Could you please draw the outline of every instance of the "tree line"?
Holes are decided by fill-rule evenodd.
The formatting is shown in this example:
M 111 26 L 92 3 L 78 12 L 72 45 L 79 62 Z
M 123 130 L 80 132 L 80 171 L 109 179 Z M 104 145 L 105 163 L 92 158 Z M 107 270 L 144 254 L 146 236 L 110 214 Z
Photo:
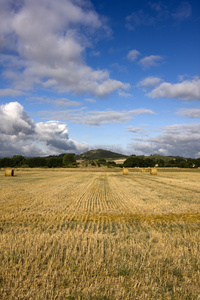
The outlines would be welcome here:
M 42 167 L 52 168 L 59 167 L 76 167 L 77 165 L 76 158 L 75 160 L 75 156 L 73 153 L 69 153 L 64 155 L 64 157 L 37 157 L 25 158 L 24 156 L 20 155 L 15 155 L 11 158 L 0 158 L 0 168 L 9 167 L 31 167 L 29 168 Z
M 192 168 L 196 168 L 200 167 L 200 158 L 194 159 L 190 158 L 186 159 L 181 157 L 177 157 L 169 159 L 154 159 L 150 157 L 131 155 L 125 160 L 123 164 L 117 164 L 113 161 L 106 161 L 105 159 L 93 160 L 85 161 L 84 166 L 96 166 L 101 167 L 99 166 L 116 167 L 124 167 L 128 168 L 135 167 L 156 167 L 154 166 L 163 167 L 169 167 Z M 59 156 L 41 157 L 36 157 L 26 158 L 21 155 L 15 155 L 11 158 L 5 157 L 7 158 L 0 158 L 0 168 L 10 167 L 14 168 L 19 167 L 28 167 L 32 168 L 39 167 L 53 168 L 64 167 L 78 167 L 79 164 L 77 163 L 75 154 L 71 153 L 67 153 L 67 154 Z
M 124 163 L 124 167 L 156 167 L 154 166 L 161 167 L 171 167 L 190 168 L 196 168 L 200 167 L 200 158 L 195 159 L 189 158 L 187 159 L 182 157 L 178 157 L 167 159 L 160 159 L 162 158 L 157 159 L 153 159 L 149 157 L 132 155 L 126 159 Z

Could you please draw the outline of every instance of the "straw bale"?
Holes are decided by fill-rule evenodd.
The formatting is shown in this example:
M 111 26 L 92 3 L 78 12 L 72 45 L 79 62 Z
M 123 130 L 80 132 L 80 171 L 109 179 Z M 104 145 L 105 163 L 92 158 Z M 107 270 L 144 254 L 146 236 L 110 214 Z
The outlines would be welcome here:
M 153 175 L 157 175 L 157 169 L 155 168 L 151 168 L 150 170 L 150 174 Z
M 14 176 L 14 169 L 5 169 L 5 176 Z
M 123 175 L 129 175 L 129 170 L 128 169 L 123 167 Z

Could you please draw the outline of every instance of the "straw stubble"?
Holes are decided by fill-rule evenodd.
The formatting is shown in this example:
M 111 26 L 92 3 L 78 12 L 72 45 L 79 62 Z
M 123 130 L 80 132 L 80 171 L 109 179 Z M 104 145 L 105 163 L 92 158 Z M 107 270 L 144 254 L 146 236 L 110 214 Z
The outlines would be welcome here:
M 0 276 L 1 282 L 0 295 L 2 299 L 134 299 L 196 299 L 200 293 L 199 280 L 200 255 L 199 250 L 199 206 L 198 197 L 200 190 L 198 173 L 185 174 L 159 173 L 159 177 L 144 176 L 136 171 L 129 176 L 124 176 L 119 172 L 93 172 L 34 170 L 20 172 L 9 182 L 2 177 L 0 188 L 4 191 L 1 195 L 0 254 Z M 168 188 L 173 181 L 173 189 Z

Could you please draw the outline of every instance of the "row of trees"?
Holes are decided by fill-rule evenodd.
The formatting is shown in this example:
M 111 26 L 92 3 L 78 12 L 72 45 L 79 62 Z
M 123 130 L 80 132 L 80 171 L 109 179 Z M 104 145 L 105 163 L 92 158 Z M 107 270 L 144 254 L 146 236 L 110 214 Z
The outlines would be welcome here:
M 186 159 L 181 157 L 177 157 L 172 159 L 163 160 L 165 159 L 153 159 L 148 157 L 142 156 L 137 156 L 133 155 L 129 157 L 128 157 L 124 163 L 124 167 L 152 167 L 156 166 L 163 167 L 171 167 L 190 168 L 196 168 L 200 167 L 200 158 L 194 159 Z
M 37 167 L 46 167 L 50 168 L 57 167 L 76 167 L 77 165 L 75 157 L 75 155 L 71 153 L 67 153 L 69 154 L 64 155 L 64 157 L 48 157 L 46 158 L 42 157 L 38 157 L 26 158 L 21 155 L 16 155 L 11 158 L 4 158 L 0 159 L 0 168 L 9 167 L 28 167 L 32 168 Z
M 130 156 L 129 159 L 128 157 L 124 163 L 124 167 L 153 167 L 155 166 L 155 162 L 154 160 L 149 158 L 145 158 L 142 156 Z M 161 162 L 161 163 L 163 167 L 164 162 Z
M 77 164 L 75 155 L 71 153 L 68 153 L 63 156 L 59 157 L 40 157 L 26 158 L 20 155 L 16 155 L 11 158 L 4 158 L 0 159 L 0 168 L 9 167 L 28 167 L 32 168 L 37 167 L 46 167 L 50 168 L 61 167 L 76 167 L 79 165 Z M 107 161 L 104 159 L 101 159 L 97 160 L 85 160 L 84 166 L 94 166 L 98 167 L 102 166 L 113 167 L 119 166 L 121 167 L 124 165 L 118 165 L 113 161 Z
M 123 164 L 120 165 L 115 163 L 114 161 L 107 161 L 104 159 L 85 161 L 85 166 L 91 165 L 92 166 L 122 167 L 128 167 L 126 168 L 135 167 L 152 167 L 156 166 L 163 167 L 172 167 L 191 168 L 195 168 L 200 167 L 200 158 L 194 159 L 186 159 L 181 157 L 177 157 L 172 159 L 154 159 L 149 157 L 132 155 L 126 159 Z M 43 158 L 45 157 L 40 157 L 26 158 L 20 155 L 16 155 L 11 158 L 0 158 L 0 168 L 9 167 L 28 167 L 32 168 L 37 167 L 46 167 L 50 168 L 61 167 L 76 167 L 79 165 L 76 161 L 75 155 L 73 153 L 69 153 L 62 156 L 49 157 Z

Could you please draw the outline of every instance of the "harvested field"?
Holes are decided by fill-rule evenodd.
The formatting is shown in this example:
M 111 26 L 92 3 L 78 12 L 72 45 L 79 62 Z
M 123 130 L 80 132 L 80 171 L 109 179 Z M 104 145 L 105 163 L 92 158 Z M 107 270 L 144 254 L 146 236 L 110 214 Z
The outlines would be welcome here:
M 158 170 L 158 176 L 151 176 L 148 171 L 143 173 L 138 170 L 130 170 L 129 176 L 123 176 L 122 170 L 112 169 L 89 169 L 42 169 L 23 169 L 15 170 L 15 177 L 5 177 L 3 169 L 0 173 L 0 299 L 7 299 L 158 299 L 200 299 L 200 170 Z

